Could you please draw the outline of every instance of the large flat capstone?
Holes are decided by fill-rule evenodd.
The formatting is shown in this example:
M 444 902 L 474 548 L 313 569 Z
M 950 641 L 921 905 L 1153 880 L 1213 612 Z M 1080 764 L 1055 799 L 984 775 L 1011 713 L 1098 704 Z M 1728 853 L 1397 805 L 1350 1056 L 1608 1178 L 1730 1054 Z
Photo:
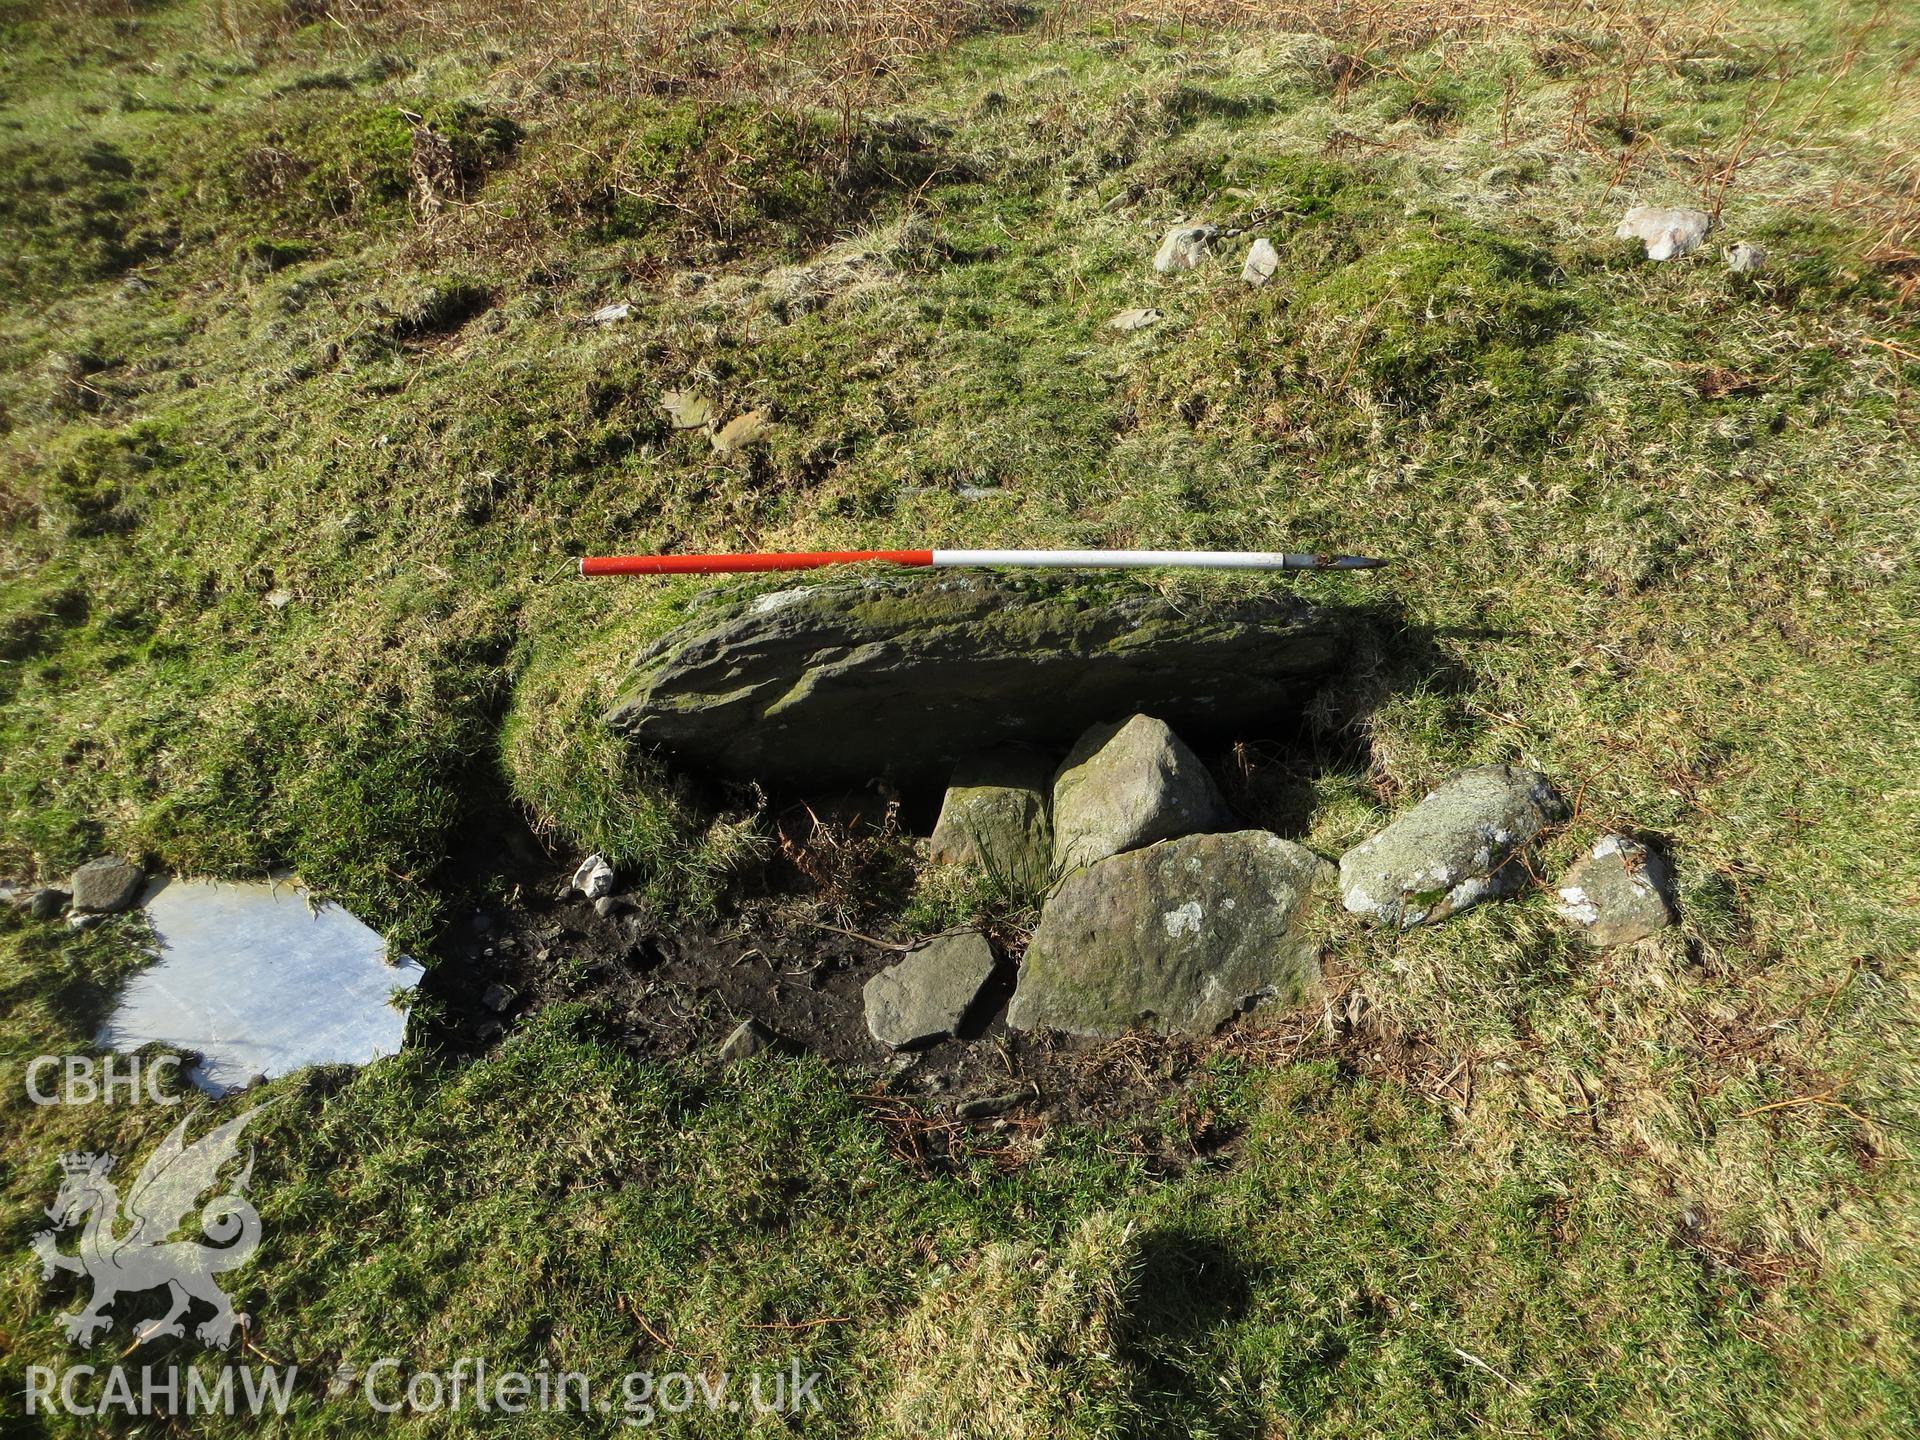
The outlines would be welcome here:
M 686 763 L 711 772 L 794 783 L 861 783 L 877 776 L 944 783 L 954 761 L 1000 742 L 1066 747 L 1089 725 L 1148 710 L 1192 737 L 1224 739 L 1253 734 L 1299 710 L 1340 656 L 1344 635 L 1335 617 L 1283 592 L 1170 599 L 1156 592 L 983 577 L 898 578 L 818 583 L 709 605 L 642 652 L 607 721 L 640 741 L 665 747 Z

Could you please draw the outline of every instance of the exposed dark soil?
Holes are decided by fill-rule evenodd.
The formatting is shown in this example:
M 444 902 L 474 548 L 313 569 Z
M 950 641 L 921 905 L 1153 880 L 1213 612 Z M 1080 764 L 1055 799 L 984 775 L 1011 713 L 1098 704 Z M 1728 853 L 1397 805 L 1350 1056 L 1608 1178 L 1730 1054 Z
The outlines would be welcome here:
M 512 872 L 510 903 L 476 912 L 423 982 L 441 1019 L 425 1039 L 457 1051 L 485 1050 L 541 1006 L 583 1000 L 637 1052 L 658 1059 L 699 1058 L 718 1065 L 721 1044 L 748 1018 L 772 1032 L 776 1050 L 822 1058 L 859 1083 L 902 1159 L 932 1166 L 966 1149 L 975 1131 L 1038 1133 L 1055 1124 L 1121 1122 L 1181 1111 L 1181 1094 L 1213 1053 L 1251 1047 L 1294 1051 L 1321 1022 L 1321 1013 L 1251 1019 L 1208 1041 L 1140 1036 L 1103 1041 L 1009 1030 L 1004 1022 L 1022 936 L 991 933 L 1002 966 L 957 1037 L 898 1054 L 871 1038 L 865 1023 L 862 986 L 925 936 L 866 935 L 813 918 L 820 907 L 801 876 L 788 876 L 780 892 L 745 902 L 718 925 L 662 927 L 641 909 L 624 903 L 605 915 L 569 885 L 577 859 L 546 855 L 523 830 L 497 852 L 495 867 Z M 1148 1163 L 1176 1167 L 1218 1150 L 1233 1139 L 1197 1111 L 1180 1127 L 1182 1153 L 1141 1154 Z

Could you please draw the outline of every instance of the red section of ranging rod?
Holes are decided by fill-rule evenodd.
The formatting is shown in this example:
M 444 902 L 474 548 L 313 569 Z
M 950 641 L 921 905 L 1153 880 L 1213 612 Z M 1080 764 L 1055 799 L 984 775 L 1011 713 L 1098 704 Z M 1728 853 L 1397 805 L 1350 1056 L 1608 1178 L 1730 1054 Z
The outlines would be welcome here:
M 778 554 L 737 553 L 648 556 L 585 557 L 580 561 L 579 572 L 585 576 L 636 574 L 732 573 L 819 568 L 835 564 L 878 561 L 910 566 L 932 566 L 932 549 L 910 550 L 843 551 Z

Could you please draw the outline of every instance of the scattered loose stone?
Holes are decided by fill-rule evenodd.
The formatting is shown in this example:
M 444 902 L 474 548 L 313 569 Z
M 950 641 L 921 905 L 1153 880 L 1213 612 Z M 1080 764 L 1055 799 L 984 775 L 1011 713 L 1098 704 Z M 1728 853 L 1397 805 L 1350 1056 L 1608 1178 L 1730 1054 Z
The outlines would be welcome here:
M 1136 307 L 1123 310 L 1114 315 L 1108 322 L 1110 327 L 1123 331 L 1135 331 L 1151 326 L 1163 318 L 1161 310 L 1153 308 Z
M 673 430 L 692 430 L 704 428 L 713 418 L 712 406 L 707 397 L 691 390 L 670 390 L 662 393 L 661 404 L 669 417 Z
M 1589 853 L 1570 868 L 1558 887 L 1557 914 L 1579 927 L 1596 946 L 1611 947 L 1639 941 L 1674 922 L 1667 867 L 1656 853 L 1629 837 L 1610 835 L 1601 838 Z
M 1162 720 L 1137 714 L 1123 723 L 1093 726 L 1083 734 L 1057 772 L 1053 784 L 1054 867 L 1063 871 L 1162 840 L 1212 829 L 1227 822 L 1227 807 L 1205 766 Z
M 990 979 L 995 962 L 986 938 L 976 931 L 938 937 L 866 982 L 863 993 L 867 1025 L 874 1038 L 891 1049 L 901 1049 L 946 1038 L 956 1031 Z
M 633 907 L 629 896 L 609 894 L 596 898 L 593 903 L 595 912 L 598 917 L 605 919 L 625 912 Z
M 711 442 L 715 451 L 722 456 L 730 456 L 764 440 L 772 425 L 767 412 L 764 408 L 756 408 L 734 418 L 712 435 Z
M 1616 230 L 1617 239 L 1643 239 L 1647 258 L 1654 261 L 1663 261 L 1687 255 L 1699 247 L 1713 226 L 1713 218 L 1706 212 L 1689 208 L 1637 206 L 1629 210 Z
M 513 993 L 504 985 L 495 983 L 487 986 L 482 992 L 481 1003 L 488 1009 L 497 1013 L 506 1011 L 513 1003 Z
M 1210 254 L 1212 243 L 1219 233 L 1218 227 L 1210 224 L 1175 227 L 1166 232 L 1153 260 L 1153 269 L 1161 274 L 1196 270 Z
M 1051 1028 L 1081 1035 L 1115 1036 L 1136 1028 L 1161 1033 L 1208 1034 L 1252 1002 L 1268 998 L 1290 1003 L 1306 997 L 1318 983 L 1320 939 L 1314 918 L 1318 897 L 1331 888 L 1333 868 L 1314 853 L 1262 830 L 1187 836 L 1108 858 L 1068 876 L 1048 900 L 1024 958 L 1006 1022 L 1015 1029 Z
M 598 900 L 612 893 L 617 882 L 613 868 L 598 854 L 592 854 L 583 860 L 572 877 L 572 888 L 591 900 Z
M 967 1120 L 996 1117 L 1038 1098 L 1038 1092 L 1031 1084 L 1018 1090 L 990 1095 L 977 1096 L 955 1103 L 954 1112 L 957 1118 Z
M 1000 750 L 973 757 L 955 768 L 928 850 L 935 863 L 970 865 L 1021 886 L 1045 881 L 1051 870 L 1053 838 L 1049 807 L 1053 767 L 1035 751 Z
M 67 891 L 51 887 L 44 887 L 27 894 L 20 903 L 32 919 L 44 921 L 58 918 L 69 904 L 71 897 Z
M 1487 898 L 1510 893 L 1524 882 L 1523 866 L 1508 862 L 1549 824 L 1564 817 L 1565 808 L 1544 775 L 1505 764 L 1467 769 L 1447 781 L 1379 833 L 1348 851 L 1340 860 L 1340 891 L 1348 911 L 1403 928 L 1442 919 Z
M 70 880 L 71 903 L 74 911 L 96 914 L 113 914 L 131 908 L 137 900 L 145 883 L 145 874 L 141 867 L 119 857 L 102 857 L 87 862 L 76 870 Z
M 722 1062 L 731 1062 L 743 1059 L 762 1052 L 774 1043 L 774 1034 L 758 1020 L 750 1017 L 739 1024 L 720 1045 L 716 1054 Z
M 292 591 L 282 588 L 277 588 L 265 593 L 264 602 L 271 608 L 277 610 L 283 609 L 295 599 Z
M 1265 286 L 1273 277 L 1279 268 L 1279 255 L 1269 239 L 1261 236 L 1253 241 L 1241 273 L 1242 282 L 1256 286 Z
M 828 581 L 707 604 L 641 653 L 607 721 L 642 745 L 671 749 L 682 762 L 731 776 L 812 788 L 867 784 L 878 776 L 903 784 L 943 784 L 961 759 L 998 744 L 1068 747 L 1091 723 L 1146 709 L 1188 734 L 1225 735 L 1299 712 L 1347 647 L 1340 617 L 1283 592 L 1170 598 L 1151 591 L 1113 592 L 1066 580 L 1007 581 L 954 574 Z
M 591 314 L 588 318 L 589 323 L 602 326 L 617 323 L 628 318 L 632 312 L 632 305 L 628 302 L 617 302 L 602 307 Z
M 1768 252 L 1762 247 L 1753 243 L 1741 242 L 1728 247 L 1724 254 L 1728 271 L 1738 274 L 1756 273 L 1764 267 Z

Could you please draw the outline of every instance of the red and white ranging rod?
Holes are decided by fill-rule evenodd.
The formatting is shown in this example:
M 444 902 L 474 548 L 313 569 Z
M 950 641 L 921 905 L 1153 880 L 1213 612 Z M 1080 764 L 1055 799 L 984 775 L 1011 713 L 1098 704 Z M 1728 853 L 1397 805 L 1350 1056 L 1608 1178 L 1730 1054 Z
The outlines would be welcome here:
M 800 570 L 850 563 L 877 562 L 906 566 L 941 568 L 1012 567 L 1055 569 L 1169 567 L 1174 568 L 1261 570 L 1356 570 L 1382 567 L 1386 561 L 1360 556 L 1258 551 L 1085 550 L 1048 549 L 976 550 L 921 549 L 894 550 L 585 557 L 578 562 L 582 576 L 650 574 L 699 574 Z

